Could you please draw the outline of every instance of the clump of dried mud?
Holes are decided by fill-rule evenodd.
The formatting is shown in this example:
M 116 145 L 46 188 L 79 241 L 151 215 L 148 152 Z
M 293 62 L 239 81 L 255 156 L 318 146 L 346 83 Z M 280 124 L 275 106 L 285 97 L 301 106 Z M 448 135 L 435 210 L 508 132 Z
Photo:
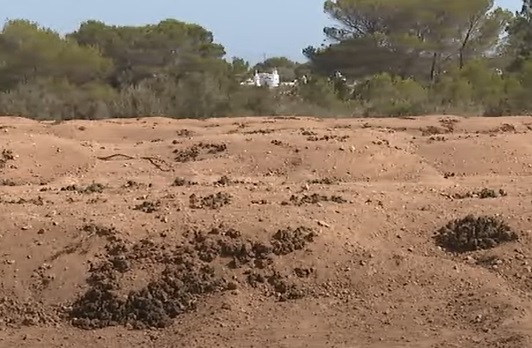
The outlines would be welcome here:
M 314 184 L 329 185 L 334 185 L 340 183 L 341 181 L 340 179 L 333 177 L 324 177 L 326 178 L 312 179 L 307 181 L 309 185 L 310 184 Z
M 275 234 L 272 239 L 273 252 L 277 255 L 285 255 L 304 248 L 307 244 L 313 242 L 316 236 L 313 230 L 305 227 L 299 227 L 295 229 L 290 229 L 278 230 Z
M 348 135 L 341 136 L 335 135 L 325 135 L 320 137 L 316 135 L 310 135 L 307 137 L 307 141 L 315 141 L 313 142 L 322 141 L 328 141 L 335 140 L 339 142 L 346 142 L 349 137 Z
M 61 188 L 61 191 L 71 191 L 76 192 L 82 194 L 103 193 L 105 187 L 106 186 L 100 183 L 92 183 L 86 186 L 81 186 L 74 184 L 66 186 Z
M 227 145 L 225 144 L 199 143 L 185 149 L 178 149 L 174 150 L 175 157 L 175 161 L 182 163 L 200 160 L 201 155 L 211 154 L 210 155 L 221 153 L 227 151 Z
M 235 184 L 241 184 L 245 183 L 245 182 L 241 180 L 237 180 L 233 179 L 226 175 L 224 175 L 214 182 L 214 186 L 227 186 Z
M 472 214 L 465 217 L 451 221 L 437 231 L 436 242 L 442 247 L 451 252 L 466 252 L 493 248 L 502 243 L 514 241 L 518 239 L 518 234 L 504 221 L 498 217 L 494 216 L 482 216 L 476 217 Z
M 316 193 L 308 195 L 305 194 L 300 196 L 292 195 L 289 200 L 291 204 L 298 206 L 309 204 L 317 204 L 321 202 L 332 202 L 340 204 L 348 203 L 349 201 L 340 196 L 334 195 L 329 196 Z M 290 204 L 287 202 L 283 202 L 284 205 Z
M 463 193 L 456 193 L 451 196 L 452 198 L 457 199 L 478 198 L 480 199 L 495 198 L 508 196 L 506 191 L 502 189 L 496 190 L 487 188 L 483 188 L 483 189 L 476 191 L 470 191 Z
M 175 178 L 172 184 L 172 186 L 180 187 L 185 186 L 190 186 L 197 185 L 198 183 L 182 177 L 179 177 Z
M 15 158 L 15 157 L 12 150 L 8 149 L 3 149 L 0 156 L 0 169 L 4 169 L 9 161 L 13 161 Z
M 455 128 L 455 124 L 459 122 L 458 120 L 452 119 L 440 119 L 439 122 L 441 126 L 442 127 L 434 126 L 428 126 L 420 129 L 422 134 L 422 136 L 429 136 L 454 133 Z
M 190 208 L 195 209 L 218 209 L 222 207 L 230 204 L 232 200 L 232 196 L 230 194 L 223 192 L 217 192 L 217 193 L 204 196 L 200 196 L 193 194 L 189 196 L 189 204 Z
M 17 327 L 23 326 L 48 325 L 60 322 L 59 310 L 55 308 L 49 308 L 41 303 L 39 302 L 23 302 L 18 300 L 14 297 L 7 297 L 0 298 L 0 326 Z
M 169 327 L 177 316 L 194 309 L 203 297 L 247 286 L 263 290 L 263 294 L 274 296 L 280 300 L 298 299 L 312 293 L 299 279 L 311 276 L 314 270 L 301 268 L 295 271 L 296 277 L 285 275 L 276 268 L 275 258 L 280 255 L 286 255 L 304 248 L 314 240 L 316 234 L 310 229 L 301 227 L 276 231 L 269 242 L 245 239 L 239 231 L 221 225 L 206 231 L 189 231 L 187 240 L 183 243 L 173 245 L 144 240 L 132 245 L 119 239 L 111 240 L 100 260 L 91 266 L 87 283 L 89 287 L 70 307 L 68 315 L 73 325 L 85 329 L 92 329 L 120 325 L 136 329 Z M 146 265 L 151 265 L 150 274 L 157 274 L 143 286 L 132 290 L 125 288 L 123 279 L 129 274 Z
M 160 209 L 161 205 L 161 201 L 144 201 L 132 208 L 135 210 L 150 214 L 156 212 Z

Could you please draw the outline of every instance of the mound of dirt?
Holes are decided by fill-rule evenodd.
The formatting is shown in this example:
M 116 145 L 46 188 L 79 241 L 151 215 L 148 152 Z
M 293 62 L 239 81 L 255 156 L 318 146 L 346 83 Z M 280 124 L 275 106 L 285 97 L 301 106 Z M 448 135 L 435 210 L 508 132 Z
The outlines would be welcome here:
M 278 255 L 286 255 L 302 249 L 314 240 L 315 234 L 311 229 L 304 227 L 280 230 L 274 235 L 269 243 L 244 239 L 239 231 L 219 225 L 206 232 L 192 231 L 186 243 L 170 246 L 166 243 L 157 244 L 146 239 L 132 245 L 120 240 L 114 240 L 107 245 L 106 252 L 101 262 L 92 266 L 87 281 L 89 289 L 72 304 L 69 315 L 73 325 L 85 329 L 91 329 L 122 325 L 136 329 L 155 328 L 163 328 L 169 326 L 178 315 L 194 309 L 202 297 L 224 291 L 233 290 L 246 284 L 256 288 L 263 284 L 265 294 L 277 296 L 281 300 L 296 299 L 304 297 L 309 291 L 305 289 L 296 281 L 292 281 L 276 269 L 274 257 Z M 122 280 L 126 275 L 142 265 L 163 266 L 163 270 L 140 289 L 130 290 L 124 288 Z M 240 285 L 238 279 L 245 275 L 245 279 Z
M 14 131 L 2 136 L 2 142 L 5 147 L 0 155 L 0 167 L 3 167 L 3 177 L 15 180 L 19 183 L 30 183 L 35 184 L 48 183 L 66 176 L 68 177 L 80 175 L 87 172 L 93 165 L 94 161 L 91 157 L 91 153 L 90 148 L 82 146 L 79 142 L 60 138 L 54 136 L 41 134 L 18 133 Z
M 436 236 L 436 240 L 439 245 L 449 251 L 454 252 L 466 252 L 493 248 L 502 243 L 518 240 L 518 234 L 505 222 L 501 219 L 495 216 L 482 216 L 476 217 L 472 215 L 467 215 L 466 217 L 454 220 L 439 229 Z

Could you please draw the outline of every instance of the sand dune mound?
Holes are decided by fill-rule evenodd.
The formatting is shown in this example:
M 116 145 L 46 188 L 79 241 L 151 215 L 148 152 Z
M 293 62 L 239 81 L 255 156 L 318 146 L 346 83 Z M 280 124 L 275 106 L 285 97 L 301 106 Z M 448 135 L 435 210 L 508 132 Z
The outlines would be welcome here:
M 2 143 L 2 151 L 9 151 L 14 157 L 7 161 L 2 169 L 2 179 L 12 181 L 18 185 L 46 183 L 67 176 L 81 177 L 94 163 L 90 149 L 86 148 L 78 141 L 63 139 L 44 134 L 19 133 L 14 130 L 7 134 L 0 134 L 0 138 Z

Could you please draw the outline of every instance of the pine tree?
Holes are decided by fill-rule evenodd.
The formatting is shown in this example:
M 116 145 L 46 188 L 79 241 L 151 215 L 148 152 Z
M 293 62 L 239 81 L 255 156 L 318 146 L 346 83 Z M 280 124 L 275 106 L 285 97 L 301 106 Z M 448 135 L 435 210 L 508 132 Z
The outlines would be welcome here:
M 523 0 L 522 10 L 516 14 L 515 20 L 508 29 L 508 33 L 513 39 L 517 47 L 515 60 L 511 66 L 511 70 L 518 70 L 522 67 L 523 62 L 532 58 L 532 0 Z

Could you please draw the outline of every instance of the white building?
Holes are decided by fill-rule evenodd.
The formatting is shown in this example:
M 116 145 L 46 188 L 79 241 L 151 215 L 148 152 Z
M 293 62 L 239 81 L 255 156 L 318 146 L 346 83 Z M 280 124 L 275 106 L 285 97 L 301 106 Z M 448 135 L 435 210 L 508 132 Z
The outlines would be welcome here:
M 273 88 L 279 87 L 280 83 L 280 76 L 277 69 L 273 69 L 272 73 L 260 73 L 256 71 L 252 79 L 248 79 L 247 81 L 240 83 L 243 85 L 253 85 L 258 87 L 263 86 L 267 86 Z
M 253 79 L 255 86 L 267 86 L 271 88 L 278 87 L 280 84 L 280 77 L 277 69 L 273 69 L 272 73 L 260 73 L 256 71 L 254 76 Z

